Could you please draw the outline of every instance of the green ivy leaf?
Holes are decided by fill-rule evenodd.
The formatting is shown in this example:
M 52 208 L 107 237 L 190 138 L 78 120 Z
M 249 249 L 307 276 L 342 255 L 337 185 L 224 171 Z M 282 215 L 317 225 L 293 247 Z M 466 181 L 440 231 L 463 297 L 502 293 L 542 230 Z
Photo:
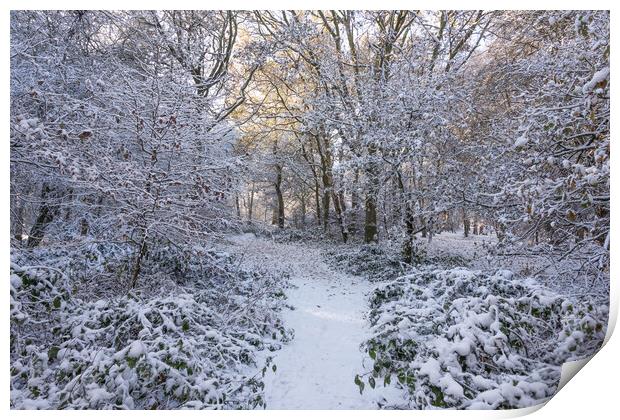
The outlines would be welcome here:
M 59 347 L 56 346 L 52 346 L 48 351 L 48 357 L 50 361 L 52 361 L 56 359 L 59 351 Z

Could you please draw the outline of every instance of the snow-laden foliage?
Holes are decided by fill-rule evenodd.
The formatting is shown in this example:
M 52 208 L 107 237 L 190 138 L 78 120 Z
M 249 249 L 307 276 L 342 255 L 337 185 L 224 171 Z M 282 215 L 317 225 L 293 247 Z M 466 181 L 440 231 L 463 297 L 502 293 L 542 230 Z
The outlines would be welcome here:
M 11 265 L 11 407 L 20 408 L 249 408 L 263 405 L 261 367 L 257 365 L 256 350 L 277 350 L 291 336 L 277 316 L 283 295 L 281 281 L 265 274 L 238 269 L 230 257 L 223 255 L 215 263 L 209 258 L 200 259 L 194 254 L 183 271 L 182 285 L 171 280 L 154 290 L 135 289 L 128 293 L 88 300 L 75 297 L 73 289 L 79 285 L 57 268 L 23 264 L 25 259 Z M 183 265 L 183 254 L 166 250 L 170 261 Z M 268 357 L 262 370 L 263 374 L 271 362 Z M 168 262 L 163 261 L 158 267 L 165 267 Z
M 608 313 L 605 302 L 569 299 L 539 286 L 531 279 L 514 278 L 511 272 L 501 270 L 492 274 L 460 268 L 445 270 L 425 268 L 412 272 L 376 289 L 371 299 L 371 320 L 374 336 L 362 345 L 374 361 L 373 370 L 355 377 L 355 381 L 363 392 L 366 382 L 372 387 L 396 382 L 406 391 L 407 407 L 420 409 L 438 407 L 485 409 L 528 407 L 552 397 L 558 382 L 562 363 L 592 355 L 600 346 L 605 334 Z
M 234 44 L 230 38 L 236 36 L 236 16 L 231 12 L 112 13 L 27 11 L 12 13 L 11 72 L 11 144 L 12 186 L 20 218 L 14 219 L 21 234 L 16 234 L 17 244 L 35 247 L 51 238 L 80 242 L 87 239 L 132 246 L 134 258 L 129 271 L 134 283 L 138 281 L 146 252 L 160 243 L 186 245 L 198 237 L 236 225 L 229 204 L 242 163 L 233 153 L 237 129 L 224 118 L 241 104 L 243 91 L 238 79 L 228 75 L 228 63 Z M 208 63 L 198 64 L 208 53 L 216 70 L 209 81 L 203 80 L 203 73 L 209 71 Z M 236 64 L 244 66 L 254 53 L 239 53 Z M 169 26 L 177 18 L 201 24 Z M 227 51 L 197 53 L 196 48 L 223 48 Z M 185 38 L 182 46 L 173 44 L 177 35 Z M 166 30 L 177 27 L 184 32 L 171 34 Z M 223 32 L 216 30 L 222 24 Z
M 376 334 L 366 348 L 379 363 L 367 382 L 402 380 L 412 407 L 445 406 L 464 408 L 525 406 L 550 396 L 562 361 L 593 352 L 604 330 L 610 270 L 610 16 L 608 11 L 379 10 L 245 11 L 26 11 L 11 12 L 10 78 L 11 218 L 11 406 L 22 408 L 230 408 L 262 406 L 261 379 L 246 370 L 258 360 L 256 349 L 276 349 L 289 336 L 277 314 L 287 265 L 307 279 L 325 274 L 318 242 L 331 244 L 325 253 L 331 265 L 372 281 L 396 281 L 376 291 L 372 317 Z M 254 234 L 225 242 L 231 230 L 268 236 L 274 244 L 313 241 L 304 254 L 278 245 L 253 252 Z M 483 270 L 507 269 L 556 290 L 557 295 L 502 271 L 493 274 L 450 268 L 467 266 Z M 321 305 L 312 305 L 312 313 L 338 320 Z M 240 250 L 239 258 L 230 259 L 219 251 L 227 247 Z M 453 239 L 437 247 L 432 243 L 449 232 Z M 456 254 L 449 249 L 463 245 L 472 249 Z M 362 389 L 367 373 L 355 380 Z
M 326 251 L 326 260 L 336 269 L 341 270 L 354 275 L 362 276 L 371 281 L 379 281 L 391 279 L 403 273 L 403 269 L 404 265 L 401 261 L 400 256 L 383 246 L 372 244 L 367 245 L 337 246 L 332 250 Z
M 548 256 L 552 264 L 570 258 L 577 264 L 556 268 L 548 276 L 566 275 L 590 283 L 606 283 L 609 275 L 610 159 L 610 125 L 609 16 L 607 12 L 578 12 L 559 11 L 550 13 L 536 13 L 531 18 L 531 23 L 521 36 L 536 44 L 530 54 L 522 55 L 521 44 L 498 45 L 490 54 L 490 60 L 477 70 L 479 75 L 488 74 L 488 80 L 483 89 L 498 100 L 489 102 L 485 92 L 483 108 L 492 107 L 496 121 L 505 121 L 501 126 L 489 127 L 483 122 L 476 128 L 483 130 L 489 129 L 503 139 L 499 144 L 495 141 L 485 142 L 483 155 L 499 156 L 497 161 L 487 163 L 479 178 L 486 179 L 485 191 L 479 195 L 469 187 L 469 194 L 478 196 L 479 204 L 494 209 L 500 225 L 500 233 L 511 250 L 502 251 L 507 254 L 524 253 Z M 511 28 L 520 27 L 523 17 L 515 16 L 516 20 L 507 26 Z M 502 99 L 506 90 L 512 92 L 512 99 Z M 493 104 L 503 103 L 499 110 Z
M 338 270 L 342 270 L 350 274 L 364 277 L 368 280 L 373 282 L 391 280 L 405 273 L 408 268 L 427 265 L 442 268 L 451 268 L 457 266 L 467 266 L 469 259 L 448 250 L 437 250 L 430 255 L 428 251 L 428 244 L 423 240 L 411 241 L 410 264 L 404 262 L 401 253 L 403 238 L 399 238 L 388 243 L 379 244 L 349 245 L 336 245 L 324 252 L 327 262 Z

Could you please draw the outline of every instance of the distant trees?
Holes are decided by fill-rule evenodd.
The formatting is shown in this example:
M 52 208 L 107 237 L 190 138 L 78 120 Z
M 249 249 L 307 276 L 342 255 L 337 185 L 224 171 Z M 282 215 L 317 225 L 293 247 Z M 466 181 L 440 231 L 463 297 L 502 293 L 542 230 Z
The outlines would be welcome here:
M 382 206 L 386 204 L 402 217 L 407 214 L 410 237 L 417 230 L 426 233 L 430 227 L 426 221 L 434 219 L 429 208 L 428 191 L 422 193 L 421 188 L 431 178 L 426 154 L 445 152 L 431 147 L 427 139 L 440 133 L 427 125 L 431 117 L 444 126 L 451 116 L 436 113 L 451 106 L 448 95 L 440 90 L 454 90 L 446 81 L 471 57 L 485 35 L 496 13 L 470 12 L 443 12 L 438 14 L 403 11 L 380 12 L 320 11 L 304 12 L 256 13 L 257 35 L 276 45 L 278 50 L 266 75 L 282 105 L 275 108 L 261 98 L 257 100 L 257 114 L 276 116 L 282 122 L 277 129 L 294 133 L 299 142 L 298 151 L 309 166 L 315 198 L 315 218 L 327 229 L 333 208 L 335 221 L 344 241 L 357 227 L 355 221 L 362 219 L 365 242 L 377 241 Z M 431 33 L 435 17 L 442 20 L 437 36 Z M 395 191 L 406 201 L 393 201 Z M 439 141 L 444 142 L 449 130 L 445 129 Z M 426 138 L 422 142 L 414 132 Z M 385 204 L 382 197 L 387 192 Z M 427 158 L 437 161 L 436 156 Z
M 559 237 L 577 237 L 582 245 L 605 242 L 608 210 L 608 89 L 608 15 L 604 12 L 508 12 L 454 11 L 426 12 L 287 11 L 255 13 L 255 35 L 276 46 L 264 79 L 276 101 L 255 98 L 255 117 L 277 121 L 266 130 L 296 139 L 297 143 L 287 143 L 286 163 L 280 171 L 295 171 L 295 190 L 306 188 L 315 205 L 302 204 L 324 228 L 335 227 L 345 241 L 355 232 L 364 232 L 362 239 L 369 243 L 398 230 L 402 236 L 404 259 L 410 261 L 414 236 L 421 235 L 431 240 L 433 233 L 459 224 L 465 235 L 494 234 L 508 243 L 560 245 Z M 299 170 L 299 155 L 308 170 Z M 583 200 L 592 200 L 592 205 L 577 204 Z M 578 184 L 586 175 L 590 181 Z M 567 194 L 574 198 L 569 206 Z M 586 213 L 593 219 L 582 220 Z M 260 138 L 261 128 L 253 136 Z

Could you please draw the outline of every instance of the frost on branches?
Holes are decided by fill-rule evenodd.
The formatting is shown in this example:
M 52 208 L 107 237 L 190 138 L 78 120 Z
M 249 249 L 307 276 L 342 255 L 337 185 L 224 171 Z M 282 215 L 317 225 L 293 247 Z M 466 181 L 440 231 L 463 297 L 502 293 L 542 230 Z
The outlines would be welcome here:
M 352 314 L 369 313 L 373 337 L 361 345 L 375 366 L 350 379 L 342 370 L 333 384 L 351 384 L 356 407 L 368 407 L 367 387 L 399 387 L 404 400 L 384 405 L 407 408 L 525 408 L 553 395 L 562 362 L 594 354 L 606 329 L 610 274 L 610 15 L 608 11 L 397 10 L 227 11 L 12 11 L 10 20 L 11 408 L 263 408 L 271 392 L 263 392 L 266 371 L 322 372 L 319 359 L 286 358 L 297 365 L 277 369 L 271 364 L 282 343 L 291 340 L 285 290 L 292 283 L 308 308 L 328 308 L 323 301 L 343 295 Z M 362 340 L 362 326 L 342 329 L 348 345 Z M 353 297 L 363 295 L 364 287 L 377 286 L 367 309 Z M 333 280 L 325 262 L 337 271 L 338 287 L 313 293 Z M 363 365 L 357 351 L 346 361 Z M 293 265 L 288 249 L 302 260 Z M 303 328 L 298 337 L 315 337 Z M 343 399 L 353 402 L 344 385 Z

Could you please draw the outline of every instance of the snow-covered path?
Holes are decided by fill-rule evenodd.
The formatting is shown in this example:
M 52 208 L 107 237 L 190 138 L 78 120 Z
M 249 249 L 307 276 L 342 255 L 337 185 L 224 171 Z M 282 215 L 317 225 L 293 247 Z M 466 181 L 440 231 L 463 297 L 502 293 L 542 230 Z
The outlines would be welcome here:
M 270 368 L 265 377 L 265 397 L 268 409 L 377 409 L 376 401 L 384 388 L 373 390 L 367 387 L 362 396 L 354 382 L 355 375 L 369 369 L 363 367 L 363 361 L 370 359 L 360 352 L 359 346 L 368 334 L 368 323 L 365 317 L 367 306 L 367 296 L 373 286 L 362 279 L 335 271 L 324 262 L 318 249 L 298 244 L 280 244 L 260 239 L 254 239 L 251 234 L 233 238 L 233 242 L 244 247 L 246 262 L 255 265 L 263 262 L 266 267 L 270 265 L 291 270 L 292 274 L 290 281 L 295 287 L 287 290 L 288 302 L 295 310 L 285 310 L 283 317 L 286 326 L 295 330 L 295 339 L 274 355 L 274 362 L 277 367 L 275 374 Z

